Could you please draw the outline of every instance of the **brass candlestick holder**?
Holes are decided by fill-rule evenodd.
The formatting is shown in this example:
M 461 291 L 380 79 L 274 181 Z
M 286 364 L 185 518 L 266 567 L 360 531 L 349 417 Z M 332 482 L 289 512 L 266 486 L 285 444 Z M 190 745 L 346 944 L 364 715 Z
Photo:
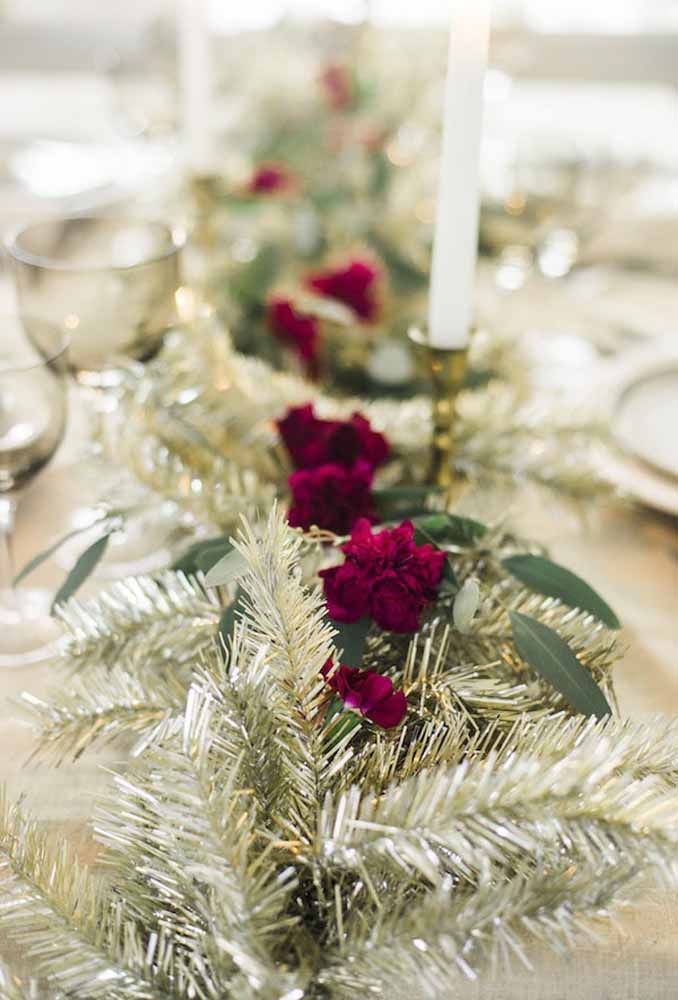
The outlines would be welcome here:
M 194 243 L 203 249 L 208 251 L 214 249 L 216 242 L 216 231 L 214 223 L 215 211 L 219 201 L 220 178 L 216 175 L 210 174 L 194 174 L 189 181 L 190 193 L 194 208 L 194 224 L 192 238 Z
M 409 333 L 410 341 L 414 343 L 425 359 L 427 370 L 431 380 L 432 418 L 432 428 L 430 462 L 427 481 L 444 489 L 447 507 L 455 502 L 465 487 L 465 480 L 455 463 L 457 442 L 455 430 L 457 397 L 463 386 L 468 364 L 468 348 L 450 349 L 431 347 L 425 332 L 414 327 Z

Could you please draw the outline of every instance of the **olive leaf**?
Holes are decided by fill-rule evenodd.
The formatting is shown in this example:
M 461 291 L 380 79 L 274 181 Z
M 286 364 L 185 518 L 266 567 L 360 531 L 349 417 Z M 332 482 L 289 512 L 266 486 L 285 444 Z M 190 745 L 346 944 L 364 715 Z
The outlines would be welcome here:
M 332 618 L 328 618 L 330 624 L 338 631 L 333 638 L 334 645 L 341 657 L 341 662 L 346 665 L 356 667 L 360 666 L 366 647 L 367 637 L 371 623 L 370 618 L 364 617 L 353 623 L 345 623 L 336 621 Z
M 53 600 L 51 610 L 54 611 L 58 605 L 62 604 L 69 600 L 90 576 L 104 555 L 110 539 L 112 532 L 109 532 L 100 537 L 81 554 L 58 590 Z
M 525 614 L 515 611 L 509 611 L 515 644 L 520 656 L 536 670 L 555 688 L 563 695 L 574 709 L 582 714 L 595 716 L 599 718 L 611 714 L 611 709 L 603 693 L 584 666 L 579 661 L 568 644 L 554 630 Z
M 223 611 L 220 617 L 217 634 L 224 648 L 227 648 L 233 634 L 236 622 L 240 616 L 242 611 L 241 602 L 244 593 L 241 588 L 237 588 L 235 596 L 233 600 Z
M 612 629 L 619 629 L 621 624 L 616 614 L 609 606 L 585 581 L 569 570 L 544 557 L 528 554 L 519 554 L 502 560 L 503 566 L 515 577 L 532 590 L 547 596 L 557 598 L 567 605 L 591 613 Z
M 466 545 L 472 545 L 485 535 L 488 529 L 486 525 L 472 518 L 463 516 L 443 513 L 437 513 L 419 518 L 415 518 L 415 528 L 428 536 L 435 542 L 445 542 L 449 544 Z
M 53 555 L 67 542 L 85 532 L 91 530 L 92 524 L 85 525 L 87 526 L 77 528 L 62 536 L 56 541 L 45 549 L 41 551 L 28 561 L 14 578 L 12 583 L 16 586 L 20 583 Z M 106 520 L 105 516 L 102 520 Z
M 195 575 L 200 571 L 205 573 L 224 556 L 233 549 L 229 534 L 203 540 L 192 544 L 173 564 L 171 568 L 176 572 L 183 572 L 186 576 Z
M 328 750 L 336 747 L 342 741 L 350 742 L 350 737 L 361 727 L 362 721 L 359 715 L 352 711 L 340 710 L 325 727 L 324 736 Z
M 232 550 L 222 557 L 215 563 L 210 568 L 205 577 L 205 584 L 209 587 L 224 586 L 229 584 L 240 578 L 248 570 L 248 563 L 244 556 L 237 550 Z

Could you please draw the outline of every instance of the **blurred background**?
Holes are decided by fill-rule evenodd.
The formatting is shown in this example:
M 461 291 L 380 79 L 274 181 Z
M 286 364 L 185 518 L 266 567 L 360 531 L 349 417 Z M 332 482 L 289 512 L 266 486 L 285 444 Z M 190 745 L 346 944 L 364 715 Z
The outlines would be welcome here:
M 495 0 L 489 70 L 486 76 L 481 168 L 482 200 L 477 298 L 477 319 L 499 337 L 519 335 L 547 365 L 542 378 L 576 393 L 578 375 L 602 359 L 624 359 L 637 350 L 655 360 L 676 350 L 676 272 L 678 268 L 678 3 L 670 0 Z M 357 240 L 384 261 L 393 294 L 388 323 L 398 334 L 424 315 L 436 190 L 449 6 L 442 0 L 254 0 L 247 4 L 195 1 L 209 24 L 211 57 L 210 127 L 213 131 L 210 170 L 223 186 L 215 223 L 220 243 L 203 272 L 210 271 L 216 309 L 240 348 L 267 356 L 279 349 L 258 330 L 250 343 L 255 315 L 241 306 L 249 282 L 265 296 L 270 246 L 285 247 L 298 271 L 333 248 L 350 248 Z M 176 25 L 186 0 L 120 0 L 110 5 L 83 0 L 6 0 L 0 4 L 0 225 L 6 229 L 33 217 L 124 211 L 195 224 L 185 186 L 191 168 L 182 134 L 182 89 Z M 655 448 L 656 431 L 673 418 L 674 384 L 653 386 L 654 422 L 632 446 L 653 460 L 633 470 L 633 492 L 653 506 L 678 514 L 678 464 L 674 454 Z M 273 200 L 242 213 L 239 202 L 258 165 L 281 165 L 304 190 L 293 214 Z M 405 359 L 383 354 L 374 375 L 341 386 L 350 391 L 412 393 Z M 353 87 L 349 114 L 336 116 L 337 80 L 325 75 L 340 68 L 339 85 Z M 625 420 L 635 436 L 645 397 Z M 273 276 L 287 281 L 289 266 Z

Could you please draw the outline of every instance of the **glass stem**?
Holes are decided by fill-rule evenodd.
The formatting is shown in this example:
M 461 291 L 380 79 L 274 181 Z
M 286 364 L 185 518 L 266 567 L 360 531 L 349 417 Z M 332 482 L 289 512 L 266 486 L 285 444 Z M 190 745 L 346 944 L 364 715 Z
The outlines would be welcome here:
M 17 505 L 17 499 L 11 495 L 0 496 L 0 534 L 2 538 L 1 548 L 2 568 L 0 572 L 0 580 L 4 585 L 8 600 L 15 609 L 18 603 L 14 585 L 15 572 L 14 553 L 14 530 Z

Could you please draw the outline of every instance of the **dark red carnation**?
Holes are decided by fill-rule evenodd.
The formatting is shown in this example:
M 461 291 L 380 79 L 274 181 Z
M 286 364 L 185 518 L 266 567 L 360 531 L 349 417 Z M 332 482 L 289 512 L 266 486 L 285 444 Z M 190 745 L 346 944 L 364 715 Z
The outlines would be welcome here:
M 389 452 L 389 446 L 384 436 L 372 429 L 368 420 L 358 413 L 354 413 L 349 420 L 324 420 L 315 416 L 312 403 L 298 407 L 290 408 L 284 418 L 278 422 L 278 428 L 292 461 L 297 468 L 312 468 L 321 464 L 336 463 L 349 467 L 359 460 L 364 460 L 374 468 L 386 462 Z
M 354 80 L 350 69 L 338 63 L 329 63 L 320 74 L 320 81 L 330 104 L 335 110 L 343 110 L 351 106 L 354 96 Z
M 370 615 L 370 583 L 363 572 L 358 567 L 346 562 L 337 568 L 332 578 L 332 601 L 330 607 L 330 614 L 336 621 L 347 622 L 355 622 Z M 325 575 L 331 571 L 324 571 Z
M 346 557 L 344 564 L 320 572 L 330 616 L 338 621 L 353 622 L 368 614 L 383 630 L 401 633 L 412 633 L 418 629 L 422 610 L 435 599 L 445 566 L 446 554 L 428 544 L 418 546 L 414 540 L 414 525 L 407 520 L 394 529 L 387 529 L 374 533 L 368 520 L 360 520 L 354 526 L 350 540 L 341 548 Z M 357 596 L 349 601 L 346 596 L 353 587 Z
M 369 612 L 374 621 L 384 630 L 406 634 L 416 632 L 419 627 L 419 616 L 425 601 L 422 596 L 423 592 L 415 579 L 413 587 L 403 580 L 399 579 L 396 573 L 392 571 L 376 579 L 372 586 L 369 601 Z
M 368 260 L 356 258 L 348 261 L 346 265 L 312 274 L 307 279 L 307 286 L 314 291 L 342 302 L 351 308 L 363 322 L 372 322 L 378 319 L 381 310 L 380 291 L 382 271 L 376 264 Z
M 407 701 L 404 692 L 395 690 L 391 679 L 373 671 L 368 671 L 341 665 L 333 672 L 333 665 L 331 660 L 325 664 L 322 672 L 328 684 L 339 696 L 347 708 L 356 710 L 382 728 L 393 728 L 399 725 L 407 711 Z
M 308 374 L 313 378 L 317 378 L 319 374 L 319 348 L 320 332 L 318 320 L 297 310 L 290 299 L 280 296 L 275 296 L 269 300 L 267 310 L 268 324 L 274 335 L 284 344 L 294 350 L 305 366 Z
M 367 462 L 360 461 L 350 468 L 334 463 L 323 464 L 311 469 L 302 469 L 293 473 L 289 478 L 289 485 L 292 492 L 292 504 L 287 519 L 292 526 L 308 529 L 314 525 L 341 534 L 348 532 L 359 518 L 366 518 L 372 520 L 376 517 L 371 489 L 373 474 L 372 468 Z
M 294 186 L 294 178 L 284 167 L 271 164 L 263 164 L 256 168 L 246 186 L 249 193 L 256 194 L 273 194 L 291 190 Z

